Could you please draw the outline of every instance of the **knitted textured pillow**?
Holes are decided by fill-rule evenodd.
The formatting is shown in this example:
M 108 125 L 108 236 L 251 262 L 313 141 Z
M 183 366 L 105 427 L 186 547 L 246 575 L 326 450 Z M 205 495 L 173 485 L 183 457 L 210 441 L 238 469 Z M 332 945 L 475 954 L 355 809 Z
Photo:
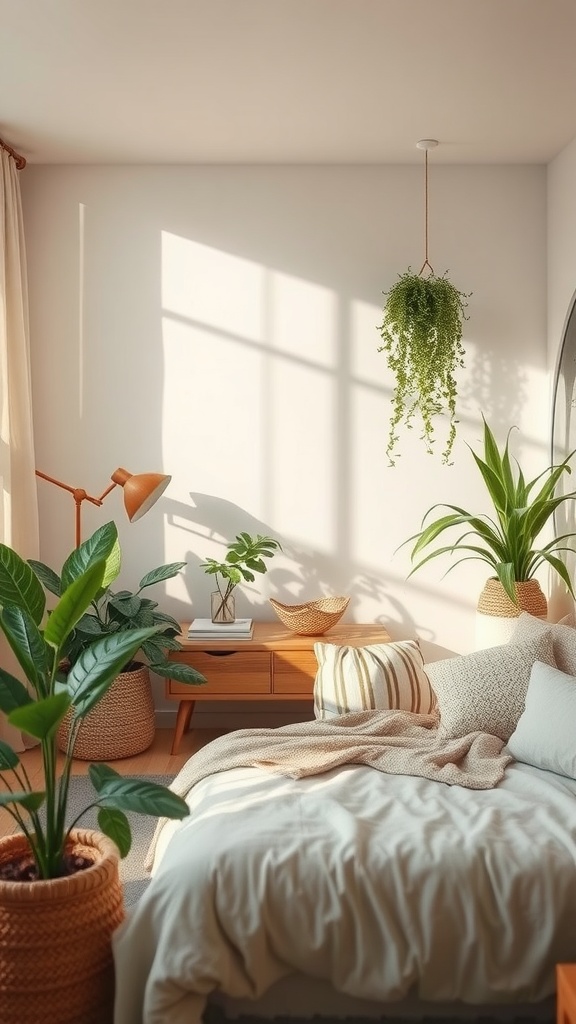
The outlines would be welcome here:
M 423 665 L 423 658 L 418 641 L 412 640 L 359 647 L 343 646 L 317 641 L 314 648 L 318 664 L 314 688 L 314 711 L 317 719 L 327 719 L 351 712 L 366 710 L 404 710 L 428 715 L 435 707 L 435 698 Z
M 551 630 L 546 630 L 539 635 L 522 642 L 506 644 L 428 664 L 425 668 L 437 699 L 440 716 L 440 729 L 449 738 L 464 736 L 476 731 L 489 733 L 507 741 L 514 730 L 523 711 L 532 667 L 536 660 L 555 667 Z
M 550 631 L 552 636 L 554 656 L 557 667 L 563 672 L 576 676 L 576 630 L 571 622 L 549 623 L 533 616 L 525 611 L 519 615 L 511 640 L 512 643 L 522 642 L 526 640 L 540 635 L 544 632 Z M 565 617 L 570 620 L 569 616 Z

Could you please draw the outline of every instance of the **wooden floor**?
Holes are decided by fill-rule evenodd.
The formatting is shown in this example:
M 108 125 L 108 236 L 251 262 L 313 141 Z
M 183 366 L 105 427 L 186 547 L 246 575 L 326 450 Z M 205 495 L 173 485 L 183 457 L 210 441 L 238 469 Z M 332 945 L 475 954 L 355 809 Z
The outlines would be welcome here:
M 176 774 L 194 752 L 211 740 L 222 734 L 222 730 L 197 729 L 190 732 L 183 737 L 178 754 L 173 756 L 170 752 L 174 729 L 157 729 L 152 746 L 142 753 L 132 757 L 108 762 L 115 770 L 124 775 L 151 775 Z M 33 788 L 43 789 L 40 751 L 39 747 L 35 747 L 18 755 L 25 767 Z M 0 835 L 13 831 L 14 822 L 11 816 L 4 810 L 0 810 Z M 89 766 L 88 761 L 74 760 L 72 774 L 86 774 Z

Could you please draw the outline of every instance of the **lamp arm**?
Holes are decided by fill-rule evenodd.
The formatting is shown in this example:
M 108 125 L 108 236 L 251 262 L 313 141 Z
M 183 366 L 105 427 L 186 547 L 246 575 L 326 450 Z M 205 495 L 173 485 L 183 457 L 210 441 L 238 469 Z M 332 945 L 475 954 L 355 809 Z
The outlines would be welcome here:
M 36 469 L 35 474 L 39 477 L 67 491 L 72 494 L 76 503 L 80 503 L 86 500 L 98 506 L 102 505 L 104 499 L 116 485 L 115 481 L 109 486 L 108 486 L 100 497 L 91 496 L 84 489 L 73 487 L 43 472 Z
M 94 503 L 101 505 L 106 496 L 117 486 L 117 482 L 112 482 L 103 492 L 98 499 L 88 499 L 94 501 Z

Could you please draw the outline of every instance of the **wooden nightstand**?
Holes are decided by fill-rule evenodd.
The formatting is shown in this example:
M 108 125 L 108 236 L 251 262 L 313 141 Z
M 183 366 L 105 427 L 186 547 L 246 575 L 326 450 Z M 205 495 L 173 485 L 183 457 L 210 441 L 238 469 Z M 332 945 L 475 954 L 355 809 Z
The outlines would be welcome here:
M 556 1018 L 557 1024 L 576 1024 L 576 964 L 556 964 L 556 987 L 557 991 Z
M 321 636 L 302 636 L 291 633 L 276 623 L 255 622 L 253 637 L 249 640 L 188 640 L 187 635 L 188 624 L 182 624 L 182 634 L 178 638 L 184 650 L 170 653 L 170 659 L 190 664 L 207 678 L 207 683 L 200 686 L 189 686 L 170 679 L 166 679 L 166 698 L 179 701 L 171 754 L 177 753 L 182 737 L 189 727 L 196 701 L 299 701 L 312 700 L 317 663 L 313 648 L 317 641 L 354 646 L 389 642 L 391 638 L 382 626 L 359 624 L 338 624 Z

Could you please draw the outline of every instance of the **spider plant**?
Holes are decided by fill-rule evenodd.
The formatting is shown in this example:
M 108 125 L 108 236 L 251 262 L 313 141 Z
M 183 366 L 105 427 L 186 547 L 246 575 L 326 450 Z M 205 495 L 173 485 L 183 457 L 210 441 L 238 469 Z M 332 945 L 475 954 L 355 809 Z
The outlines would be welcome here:
M 484 425 L 483 459 L 469 447 L 484 482 L 494 510 L 493 518 L 483 513 L 475 514 L 455 505 L 440 503 L 431 507 L 423 518 L 421 530 L 403 543 L 414 543 L 410 558 L 416 562 L 409 576 L 432 559 L 445 554 L 467 553 L 450 567 L 449 572 L 464 560 L 478 559 L 487 563 L 513 603 L 518 603 L 514 584 L 532 579 L 539 567 L 546 563 L 559 575 L 573 597 L 574 589 L 566 566 L 559 554 L 575 550 L 565 543 L 576 535 L 573 531 L 554 538 L 542 546 L 537 546 L 538 538 L 561 504 L 576 497 L 576 491 L 556 496 L 556 485 L 565 472 L 571 474 L 570 461 L 576 452 L 572 452 L 559 464 L 550 466 L 531 481 L 527 481 L 516 459 L 512 459 L 509 452 L 510 430 L 501 452 L 486 421 L 482 416 Z M 457 527 L 464 529 L 454 542 L 428 551 L 441 535 Z M 439 508 L 449 509 L 449 513 L 427 523 L 432 512 Z

